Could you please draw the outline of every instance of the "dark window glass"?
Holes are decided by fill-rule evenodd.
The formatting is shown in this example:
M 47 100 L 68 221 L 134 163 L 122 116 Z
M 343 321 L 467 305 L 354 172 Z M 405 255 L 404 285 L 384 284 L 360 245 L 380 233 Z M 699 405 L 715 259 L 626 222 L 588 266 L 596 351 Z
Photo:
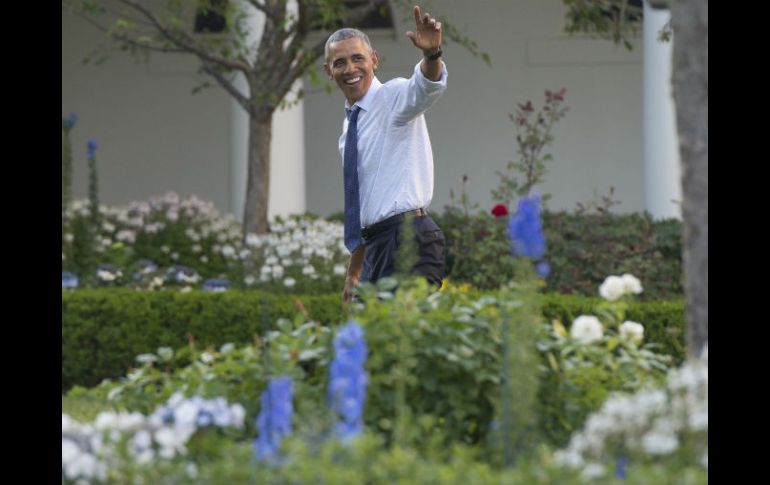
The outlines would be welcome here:
M 227 4 L 227 0 L 209 0 L 206 5 L 198 8 L 195 16 L 194 33 L 215 33 L 224 32 L 226 24 L 224 14 Z
M 385 5 L 377 9 L 371 13 L 356 25 L 351 26 L 362 30 L 371 29 L 392 29 L 394 26 L 390 6 L 386 3 Z M 314 30 L 336 30 L 343 27 L 342 22 L 337 21 L 328 25 L 324 25 L 320 14 L 312 14 L 311 27 Z M 344 0 L 344 6 L 348 9 L 353 9 L 367 4 L 368 0 Z

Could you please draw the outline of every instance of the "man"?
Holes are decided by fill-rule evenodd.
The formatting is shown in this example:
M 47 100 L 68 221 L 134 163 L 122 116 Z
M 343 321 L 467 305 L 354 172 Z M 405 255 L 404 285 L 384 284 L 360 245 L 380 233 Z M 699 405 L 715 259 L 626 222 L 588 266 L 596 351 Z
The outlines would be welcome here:
M 339 145 L 343 161 L 345 193 L 345 245 L 351 253 L 342 299 L 347 302 L 353 298 L 355 286 L 360 280 L 374 282 L 393 273 L 401 223 L 408 217 L 414 220 L 415 241 L 418 247 L 417 262 L 411 270 L 439 287 L 445 275 L 445 240 L 442 232 L 425 210 L 431 201 L 433 192 L 433 159 L 424 113 L 446 89 L 447 71 L 441 57 L 441 24 L 427 13 L 421 14 L 419 6 L 414 6 L 415 30 L 405 33 L 423 54 L 410 79 L 397 78 L 383 84 L 373 75 L 378 66 L 378 57 L 366 35 L 355 29 L 341 29 L 330 36 L 326 43 L 324 68 L 328 76 L 337 83 L 345 98 L 346 117 Z

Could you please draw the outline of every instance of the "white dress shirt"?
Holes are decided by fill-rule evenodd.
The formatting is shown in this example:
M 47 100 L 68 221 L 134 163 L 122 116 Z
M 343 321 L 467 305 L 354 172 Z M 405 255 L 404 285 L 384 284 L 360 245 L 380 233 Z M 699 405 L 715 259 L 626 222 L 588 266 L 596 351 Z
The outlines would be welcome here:
M 447 70 L 443 61 L 440 81 L 433 82 L 424 76 L 418 62 L 410 79 L 397 78 L 382 84 L 375 76 L 365 96 L 354 104 L 360 107 L 358 118 L 358 167 L 361 225 L 366 227 L 394 215 L 410 210 L 427 207 L 432 200 L 434 181 L 432 151 L 424 114 L 447 88 Z M 339 144 L 339 150 L 344 162 L 344 153 L 348 122 L 345 118 Z M 351 107 L 346 100 L 345 108 Z

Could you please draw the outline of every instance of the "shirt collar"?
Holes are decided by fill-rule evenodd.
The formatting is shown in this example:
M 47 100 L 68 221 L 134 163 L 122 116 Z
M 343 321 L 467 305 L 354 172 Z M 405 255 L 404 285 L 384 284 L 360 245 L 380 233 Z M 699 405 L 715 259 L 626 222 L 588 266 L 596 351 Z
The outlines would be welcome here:
M 375 75 L 372 80 L 370 87 L 362 98 L 353 104 L 358 106 L 365 111 L 369 111 L 371 107 L 372 103 L 377 91 L 381 88 L 382 84 Z M 349 110 L 352 106 L 345 99 L 345 108 Z

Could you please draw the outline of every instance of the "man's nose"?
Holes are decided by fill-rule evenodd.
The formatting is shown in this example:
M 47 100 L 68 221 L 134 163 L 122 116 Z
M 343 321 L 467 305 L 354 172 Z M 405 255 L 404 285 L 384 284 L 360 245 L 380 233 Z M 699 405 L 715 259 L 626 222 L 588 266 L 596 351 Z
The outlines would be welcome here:
M 347 61 L 345 62 L 344 71 L 342 72 L 346 73 L 350 71 L 353 66 L 353 65 L 351 62 Z

